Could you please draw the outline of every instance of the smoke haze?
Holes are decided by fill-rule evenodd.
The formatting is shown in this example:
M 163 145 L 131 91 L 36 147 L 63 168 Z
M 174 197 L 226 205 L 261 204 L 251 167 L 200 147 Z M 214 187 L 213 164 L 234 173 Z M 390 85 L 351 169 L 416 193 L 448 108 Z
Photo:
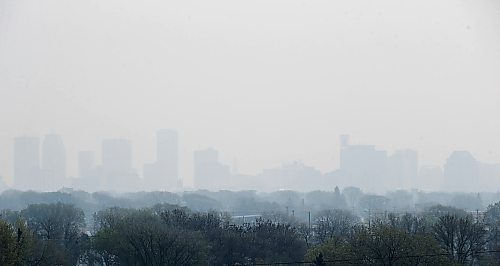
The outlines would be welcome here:
M 193 151 L 213 147 L 219 151 L 221 161 L 244 174 L 256 174 L 266 169 L 297 161 L 316 168 L 325 173 L 340 167 L 338 135 L 350 133 L 352 144 L 372 144 L 387 151 L 410 148 L 417 151 L 420 165 L 442 165 L 454 150 L 468 150 L 481 162 L 500 163 L 500 38 L 500 4 L 496 1 L 402 1 L 394 0 L 372 1 L 221 1 L 146 1 L 112 0 L 106 1 L 0 0 L 0 176 L 13 183 L 13 139 L 18 136 L 39 136 L 56 132 L 63 138 L 66 149 L 69 176 L 77 176 L 77 153 L 83 150 L 94 150 L 100 162 L 101 139 L 118 138 L 131 139 L 133 147 L 133 167 L 142 173 L 143 164 L 154 161 L 156 154 L 156 131 L 161 128 L 175 128 L 179 134 L 179 173 L 188 185 L 193 183 Z

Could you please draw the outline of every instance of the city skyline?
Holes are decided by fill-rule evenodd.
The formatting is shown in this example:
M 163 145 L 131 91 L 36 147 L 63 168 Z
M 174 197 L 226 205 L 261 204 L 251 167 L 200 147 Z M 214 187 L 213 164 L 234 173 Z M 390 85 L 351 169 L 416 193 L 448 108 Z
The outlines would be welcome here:
M 63 6 L 52 0 L 24 1 L 0 1 L 0 174 L 9 180 L 12 175 L 12 139 L 23 134 L 37 137 L 53 131 L 64 137 L 68 160 L 68 172 L 74 176 L 77 171 L 77 154 L 79 150 L 99 150 L 101 140 L 107 138 L 128 138 L 134 143 L 134 168 L 141 168 L 143 163 L 155 161 L 155 130 L 162 127 L 176 128 L 180 134 L 179 171 L 183 176 L 192 177 L 192 151 L 212 146 L 222 151 L 221 161 L 231 164 L 236 159 L 240 173 L 254 174 L 285 162 L 301 161 L 324 172 L 338 168 L 339 161 L 337 136 L 346 133 L 356 136 L 352 143 L 376 143 L 378 148 L 392 152 L 403 147 L 419 151 L 419 163 L 429 165 L 443 165 L 452 150 L 470 150 L 479 162 L 500 163 L 499 87 L 500 83 L 500 42 L 498 4 L 490 1 L 469 2 L 447 0 L 404 3 L 396 0 L 383 0 L 378 4 L 363 4 L 345 0 L 311 2 L 274 0 L 241 5 L 226 0 L 186 2 L 150 1 L 140 4 L 131 0 L 89 1 L 67 1 Z
M 62 137 L 53 133 L 45 135 L 42 142 L 36 137 L 23 136 L 14 138 L 14 161 L 13 168 L 16 169 L 13 182 L 14 188 L 29 189 L 39 189 L 45 191 L 57 190 L 62 187 L 73 187 L 92 191 L 101 190 L 133 191 L 140 190 L 176 190 L 188 188 L 217 190 L 222 189 L 235 189 L 275 190 L 286 189 L 304 190 L 329 189 L 338 186 L 344 187 L 356 186 L 366 190 L 379 193 L 391 189 L 411 189 L 457 191 L 483 191 L 494 188 L 484 186 L 482 182 L 496 184 L 500 179 L 500 163 L 485 163 L 475 158 L 470 151 L 453 150 L 442 165 L 427 165 L 419 163 L 419 152 L 411 149 L 400 149 L 390 152 L 380 149 L 375 145 L 371 145 L 352 143 L 349 135 L 339 135 L 339 166 L 327 172 L 321 172 L 315 167 L 299 161 L 282 162 L 272 167 L 262 169 L 256 174 L 241 173 L 220 158 L 219 151 L 211 147 L 191 151 L 193 158 L 193 174 L 192 181 L 178 173 L 179 161 L 179 135 L 175 129 L 159 129 L 156 135 L 156 160 L 151 163 L 145 161 L 142 167 L 135 167 L 133 163 L 134 151 L 133 141 L 122 138 L 112 138 L 102 139 L 100 151 L 78 151 L 78 175 L 66 174 L 67 162 L 65 145 Z M 470 180 L 476 180 L 473 186 L 465 185 Z M 100 155 L 101 160 L 96 160 L 96 154 Z
M 0 265 L 44 264 L 49 265 L 296 265 L 356 264 L 379 265 L 483 265 L 500 259 L 500 0 L 334 0 L 199 0 L 177 1 L 149 0 L 0 0 L 0 240 Z

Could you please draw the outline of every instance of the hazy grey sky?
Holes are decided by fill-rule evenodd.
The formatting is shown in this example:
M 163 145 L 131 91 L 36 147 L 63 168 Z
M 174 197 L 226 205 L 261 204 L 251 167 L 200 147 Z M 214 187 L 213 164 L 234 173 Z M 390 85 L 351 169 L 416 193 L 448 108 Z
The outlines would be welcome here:
M 0 0 L 0 174 L 8 178 L 12 172 L 12 139 L 18 135 L 39 135 L 54 132 L 63 136 L 67 149 L 70 174 L 76 174 L 76 151 L 90 149 L 99 152 L 101 138 L 121 137 L 133 139 L 135 167 L 142 169 L 142 164 L 154 160 L 154 136 L 158 128 L 174 128 L 179 131 L 181 155 L 181 175 L 191 179 L 192 151 L 199 148 L 213 147 L 221 151 L 222 160 L 230 165 L 237 158 L 239 172 L 252 173 L 290 161 L 301 161 L 327 172 L 338 166 L 338 134 L 350 133 L 354 142 L 376 145 L 384 149 L 410 148 L 419 150 L 420 164 L 442 164 L 453 149 L 468 149 L 481 161 L 500 163 L 500 2 L 493 0 L 338 1 L 290 0 L 137 1 L 125 0 Z

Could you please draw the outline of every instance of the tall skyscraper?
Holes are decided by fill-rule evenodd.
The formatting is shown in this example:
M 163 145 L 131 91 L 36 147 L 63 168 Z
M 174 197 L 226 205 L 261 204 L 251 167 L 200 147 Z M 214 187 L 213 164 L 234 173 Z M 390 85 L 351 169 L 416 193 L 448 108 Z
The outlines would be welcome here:
M 377 150 L 374 146 L 368 145 L 346 145 L 341 148 L 340 157 L 340 174 L 346 185 L 359 187 L 372 192 L 379 192 L 385 190 L 384 182 L 387 175 L 388 158 L 386 151 Z
M 39 145 L 40 147 L 39 139 L 35 137 L 18 137 L 14 139 L 14 179 L 15 187 L 19 189 L 37 189 L 41 183 L 40 178 L 40 154 Z
M 227 179 L 230 175 L 229 167 L 226 165 L 224 165 L 219 162 L 218 151 L 210 148 L 211 149 L 199 150 L 194 152 L 194 183 L 195 187 L 205 189 L 212 189 L 220 187 L 220 183 Z
M 451 191 L 477 191 L 479 183 L 479 164 L 469 151 L 454 151 L 447 160 L 444 169 L 444 190 Z
M 157 158 L 156 162 L 144 165 L 143 173 L 145 181 L 146 188 L 153 190 L 173 190 L 181 186 L 179 178 L 178 169 L 179 160 L 178 157 L 178 135 L 175 130 L 167 129 L 162 129 L 157 132 Z
M 68 185 L 66 178 L 66 152 L 65 147 L 62 140 L 60 136 L 55 134 L 45 135 L 42 145 L 42 163 L 41 165 L 44 183 L 41 189 L 45 189 L 51 191 L 56 190 Z

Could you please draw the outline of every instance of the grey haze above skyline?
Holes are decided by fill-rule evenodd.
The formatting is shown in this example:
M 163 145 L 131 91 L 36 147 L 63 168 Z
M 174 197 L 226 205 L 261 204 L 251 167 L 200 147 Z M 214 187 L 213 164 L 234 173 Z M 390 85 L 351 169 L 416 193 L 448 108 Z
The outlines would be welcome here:
M 12 173 L 12 149 L 14 137 L 22 135 L 42 136 L 50 132 L 62 135 L 66 149 L 69 175 L 75 175 L 78 150 L 94 150 L 98 156 L 103 138 L 127 138 L 133 141 L 135 169 L 155 159 L 155 130 L 174 127 L 179 133 L 180 175 L 189 180 L 192 175 L 193 150 L 214 147 L 220 151 L 221 161 L 231 165 L 236 159 L 239 172 L 251 174 L 289 162 L 300 161 L 326 172 L 339 167 L 339 134 L 350 133 L 353 143 L 372 144 L 390 151 L 406 148 L 419 150 L 419 164 L 442 165 L 453 150 L 469 150 L 479 161 L 500 163 L 500 14 L 500 4 L 496 1 L 401 1 L 393 0 L 371 1 L 149 1 L 110 0 L 106 1 L 0 0 L 0 175 L 10 180 Z

